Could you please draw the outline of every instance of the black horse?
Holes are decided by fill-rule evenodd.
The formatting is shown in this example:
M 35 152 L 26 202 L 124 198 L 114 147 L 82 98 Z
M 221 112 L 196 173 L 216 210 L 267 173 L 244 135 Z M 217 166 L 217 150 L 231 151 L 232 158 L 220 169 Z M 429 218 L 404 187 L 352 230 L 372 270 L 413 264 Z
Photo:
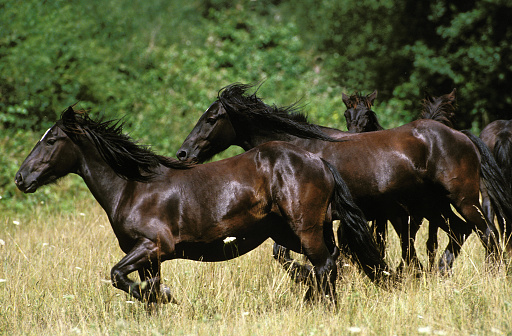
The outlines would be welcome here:
M 356 93 L 349 96 L 342 92 L 342 99 L 347 109 L 344 114 L 349 132 L 358 133 L 377 131 L 385 129 L 380 125 L 376 113 L 371 109 L 377 96 L 377 89 L 374 92 L 365 96 L 359 93 Z M 413 216 L 404 215 L 400 218 L 392 218 L 390 220 L 401 241 L 402 253 L 402 262 L 421 269 L 422 267 L 417 255 L 414 245 L 415 238 L 423 219 Z M 441 122 L 449 127 L 453 127 L 455 116 L 456 104 L 456 88 L 451 93 L 436 97 L 426 93 L 422 105 L 422 110 L 420 119 L 429 119 Z M 431 221 L 429 225 L 429 237 L 426 243 L 430 269 L 433 265 L 438 244 L 437 233 L 439 226 L 447 228 L 444 218 L 440 214 L 437 216 L 432 215 L 431 219 L 437 218 L 436 221 Z M 381 250 L 385 249 L 387 219 L 381 219 L 374 222 L 374 230 L 378 244 Z M 458 217 L 452 214 L 451 221 L 461 221 Z
M 335 284 L 337 269 L 334 259 L 337 253 L 333 235 L 331 212 L 341 219 L 342 228 L 347 234 L 344 243 L 369 276 L 376 281 L 389 272 L 387 266 L 379 254 L 362 214 L 351 199 L 347 188 L 336 169 L 318 157 L 288 143 L 270 142 L 235 157 L 209 164 L 195 166 L 155 154 L 146 147 L 138 145 L 122 133 L 122 124 L 117 121 L 96 121 L 70 107 L 62 115 L 61 119 L 49 129 L 24 161 L 16 175 L 15 182 L 20 190 L 29 193 L 70 173 L 81 176 L 107 215 L 121 247 L 126 256 L 111 269 L 112 284 L 143 302 L 173 301 L 169 288 L 160 284 L 160 263 L 166 260 L 181 258 L 203 261 L 221 261 L 237 257 L 257 247 L 269 237 L 292 250 L 305 254 L 313 265 L 313 282 L 319 284 L 321 293 L 335 300 Z M 137 270 L 143 283 L 137 283 L 129 279 L 127 275 Z
M 479 183 L 481 177 L 486 177 L 493 197 L 499 203 L 502 191 L 490 176 L 481 173 L 485 170 L 492 174 L 499 175 L 499 171 L 488 156 L 480 154 L 481 146 L 477 148 L 466 135 L 432 120 L 419 120 L 391 130 L 354 134 L 324 128 L 307 122 L 297 110 L 266 105 L 254 94 L 245 94 L 250 85 L 234 84 L 221 90 L 217 99 L 204 113 L 177 153 L 178 158 L 184 161 L 201 162 L 232 145 L 237 145 L 246 150 L 272 140 L 287 141 L 318 155 L 336 166 L 349 187 L 352 195 L 369 220 L 380 218 L 393 218 L 410 213 L 430 220 L 433 213 L 451 216 L 450 203 L 466 220 L 451 225 L 450 242 L 439 265 L 441 270 L 448 271 L 468 235 L 474 230 L 478 232 L 488 254 L 496 254 L 499 249 L 495 240 L 497 231 L 493 224 L 482 218 L 479 200 Z M 330 137 L 344 139 L 338 142 L 326 141 L 326 129 Z
M 512 191 L 512 119 L 510 120 L 497 120 L 490 123 L 481 131 L 480 138 L 489 148 L 493 154 L 497 163 L 506 179 L 505 186 L 508 190 Z M 507 208 L 500 208 L 499 205 L 492 204 L 492 199 L 488 197 L 486 193 L 482 193 L 483 210 L 489 220 L 493 221 L 497 212 L 497 219 L 502 231 L 505 236 L 508 251 L 512 253 L 512 221 L 503 218 L 511 217 L 507 213 Z M 507 201 L 512 203 L 512 198 Z
M 359 133 L 382 130 L 384 129 L 379 122 L 376 113 L 371 108 L 377 96 L 377 89 L 374 92 L 365 96 L 356 93 L 348 97 L 345 93 L 342 93 L 342 99 L 347 109 L 344 113 L 348 131 L 352 133 Z

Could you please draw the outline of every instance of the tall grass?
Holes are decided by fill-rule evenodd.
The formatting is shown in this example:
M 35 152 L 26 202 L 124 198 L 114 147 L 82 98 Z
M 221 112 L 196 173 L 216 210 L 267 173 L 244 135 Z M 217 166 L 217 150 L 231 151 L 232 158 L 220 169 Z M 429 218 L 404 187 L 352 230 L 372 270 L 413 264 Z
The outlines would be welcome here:
M 110 285 L 110 268 L 123 256 L 104 213 L 94 201 L 89 199 L 77 202 L 76 212 L 56 213 L 43 205 L 35 209 L 31 215 L 22 218 L 0 217 L 0 332 L 4 335 L 286 335 L 492 335 L 511 334 L 512 297 L 510 280 L 505 270 L 490 275 L 483 265 L 483 248 L 476 237 L 471 236 L 455 265 L 453 276 L 426 275 L 418 278 L 407 277 L 400 288 L 388 290 L 376 287 L 351 266 L 343 266 L 338 284 L 338 309 L 333 309 L 327 305 L 304 303 L 303 298 L 305 288 L 293 283 L 272 258 L 270 240 L 250 253 L 232 261 L 217 263 L 202 263 L 183 260 L 166 261 L 163 265 L 163 276 L 180 304 L 163 306 L 149 312 L 143 305 Z M 390 264 L 397 266 L 399 253 L 396 236 L 391 235 L 388 257 Z M 417 247 L 423 253 L 426 231 L 423 227 Z M 441 246 L 446 245 L 446 237 L 441 238 Z M 427 256 L 421 254 L 422 262 Z

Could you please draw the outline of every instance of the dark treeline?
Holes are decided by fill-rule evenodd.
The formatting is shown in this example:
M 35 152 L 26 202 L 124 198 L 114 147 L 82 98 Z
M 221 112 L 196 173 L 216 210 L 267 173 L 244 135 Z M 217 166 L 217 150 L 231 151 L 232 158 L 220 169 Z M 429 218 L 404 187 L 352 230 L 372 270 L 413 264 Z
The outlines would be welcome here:
M 411 0 L 305 1 L 275 0 L 241 1 L 213 0 L 172 1 L 80 0 L 72 2 L 61 0 L 48 2 L 7 0 L 0 3 L 0 129 L 40 130 L 50 125 L 65 107 L 78 102 L 79 107 L 101 112 L 111 116 L 125 116 L 127 123 L 135 126 L 134 135 L 170 153 L 174 151 L 201 112 L 205 110 L 222 87 L 234 82 L 258 83 L 264 81 L 259 93 L 267 102 L 284 105 L 300 101 L 313 121 L 344 129 L 342 93 L 379 91 L 375 110 L 384 126 L 390 128 L 407 122 L 419 116 L 420 103 L 426 92 L 438 96 L 457 88 L 458 102 L 457 127 L 478 130 L 492 120 L 511 117 L 512 96 L 512 26 L 507 21 L 512 15 L 512 3 L 504 0 L 441 0 L 428 2 Z
M 181 114 L 207 108 L 208 101 L 221 87 L 236 81 L 266 81 L 270 98 L 285 104 L 304 97 L 312 106 L 316 96 L 333 101 L 331 111 L 318 112 L 313 108 L 309 113 L 327 121 L 330 113 L 339 112 L 339 91 L 379 91 L 379 102 L 386 105 L 382 112 L 382 119 L 391 119 L 390 124 L 407 122 L 417 116 L 419 101 L 426 91 L 435 95 L 450 92 L 454 87 L 458 89 L 459 128 L 479 128 L 496 118 L 511 118 L 512 27 L 507 20 L 512 14 L 512 4 L 504 0 L 442 0 L 427 2 L 409 0 L 313 1 L 267 0 L 234 2 L 225 0 L 185 1 L 85 1 L 19 2 L 9 0 L 0 4 L 2 27 L 0 42 L 0 120 L 4 127 L 36 128 L 42 121 L 53 120 L 55 113 L 76 100 L 85 106 L 131 113 L 133 119 L 144 118 L 155 119 L 152 110 L 174 109 Z
M 63 201 L 59 194 L 47 193 L 21 197 L 12 183 L 14 174 L 34 143 L 67 106 L 77 103 L 77 107 L 111 118 L 123 117 L 127 132 L 143 143 L 152 145 L 158 153 L 173 155 L 200 115 L 216 97 L 218 90 L 232 82 L 263 83 L 257 94 L 269 104 L 288 105 L 298 101 L 313 122 L 345 130 L 343 93 L 379 91 L 374 110 L 385 128 L 395 127 L 418 117 L 425 91 L 437 96 L 457 88 L 459 128 L 470 128 L 477 132 L 490 121 L 500 118 L 511 119 L 512 27 L 508 21 L 512 14 L 512 2 L 503 0 L 416 1 L 412 0 L 304 1 L 278 0 L 238 1 L 218 0 L 179 0 L 129 1 L 125 0 L 25 1 L 6 0 L 0 2 L 0 159 L 0 211 L 23 211 L 25 202 L 36 204 L 52 199 Z

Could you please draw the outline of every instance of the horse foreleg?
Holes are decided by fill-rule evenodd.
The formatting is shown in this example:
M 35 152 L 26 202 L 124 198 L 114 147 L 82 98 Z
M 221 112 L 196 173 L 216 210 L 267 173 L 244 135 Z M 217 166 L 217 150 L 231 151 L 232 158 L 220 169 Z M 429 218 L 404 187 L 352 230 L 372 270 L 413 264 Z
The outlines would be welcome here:
M 402 260 L 398 268 L 401 272 L 405 269 L 406 265 L 412 266 L 415 269 L 421 271 L 423 267 L 417 255 L 414 243 L 418 231 L 421 224 L 422 218 L 414 216 L 402 215 L 394 218 L 391 222 L 400 239 L 401 244 Z
M 431 272 L 434 268 L 435 257 L 436 257 L 438 246 L 438 227 L 439 227 L 435 222 L 431 221 L 429 221 L 429 231 L 428 238 L 426 244 L 427 253 L 428 259 L 428 268 Z
M 376 240 L 377 246 L 382 256 L 385 257 L 386 243 L 386 239 L 387 219 L 385 218 L 378 218 L 372 222 L 373 226 L 374 235 Z
M 119 261 L 111 270 L 111 278 L 113 286 L 131 295 L 139 301 L 148 302 L 160 302 L 164 303 L 175 302 L 167 287 L 160 288 L 160 274 L 159 247 L 153 242 L 145 238 L 141 238 L 128 254 Z M 141 278 L 141 282 L 137 283 L 129 279 L 128 275 L 134 271 L 138 271 Z
M 151 262 L 151 265 L 147 267 L 144 267 L 138 270 L 139 276 L 141 281 L 140 285 L 143 289 L 148 287 L 147 293 L 151 296 L 145 299 L 145 301 L 150 302 L 172 303 L 177 304 L 177 300 L 170 294 L 170 289 L 167 285 L 161 284 L 160 261 Z

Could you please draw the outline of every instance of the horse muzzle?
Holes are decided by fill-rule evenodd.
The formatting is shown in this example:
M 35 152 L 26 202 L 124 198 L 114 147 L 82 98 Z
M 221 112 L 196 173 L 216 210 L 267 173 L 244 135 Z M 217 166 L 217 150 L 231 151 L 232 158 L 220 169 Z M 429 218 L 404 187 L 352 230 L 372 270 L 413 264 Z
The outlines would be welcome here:
M 25 193 L 32 193 L 36 191 L 38 187 L 38 185 L 37 180 L 35 180 L 29 181 L 24 178 L 22 173 L 18 172 L 15 177 L 15 178 L 14 182 L 19 190 Z

